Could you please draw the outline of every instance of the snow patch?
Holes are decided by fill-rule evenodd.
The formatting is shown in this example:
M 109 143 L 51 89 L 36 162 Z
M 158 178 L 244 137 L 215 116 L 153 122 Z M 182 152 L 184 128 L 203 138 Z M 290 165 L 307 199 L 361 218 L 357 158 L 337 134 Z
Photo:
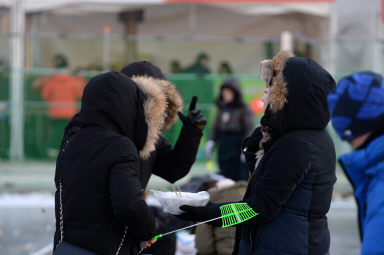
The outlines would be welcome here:
M 50 207 L 54 207 L 54 196 L 53 194 L 43 193 L 39 193 L 17 194 L 11 194 L 5 193 L 7 194 L 1 194 L 0 197 L 0 208 L 33 208 Z

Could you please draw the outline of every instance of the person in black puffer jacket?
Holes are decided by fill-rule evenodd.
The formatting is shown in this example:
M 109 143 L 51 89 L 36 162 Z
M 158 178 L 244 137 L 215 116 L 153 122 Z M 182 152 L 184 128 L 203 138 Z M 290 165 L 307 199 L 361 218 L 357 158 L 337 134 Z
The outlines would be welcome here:
M 196 109 L 185 116 L 179 113 L 183 126 L 178 140 L 173 150 L 164 138 L 160 138 L 160 134 L 177 120 L 177 116 L 182 106 L 182 100 L 172 83 L 157 77 L 159 69 L 150 64 L 152 72 L 130 78 L 125 74 L 118 72 L 108 72 L 95 76 L 87 85 L 83 94 L 81 111 L 73 117 L 66 128 L 56 167 L 55 182 L 57 190 L 55 195 L 56 229 L 54 241 L 54 248 L 62 240 L 104 255 L 115 254 L 121 244 L 120 254 L 136 254 L 140 248 L 140 242 L 149 240 L 157 233 L 154 218 L 142 197 L 152 171 L 167 180 L 173 182 L 185 176 L 189 171 L 195 159 L 205 121 L 204 117 Z M 60 230 L 60 199 L 59 194 L 60 180 L 63 185 L 63 234 Z M 148 63 L 142 64 L 147 67 Z
M 244 142 L 243 150 L 252 174 L 243 201 L 247 203 L 258 215 L 249 220 L 237 225 L 235 246 L 233 254 L 250 255 L 324 255 L 329 253 L 330 238 L 326 215 L 329 209 L 333 190 L 333 186 L 336 180 L 335 171 L 335 152 L 333 142 L 325 129 L 330 119 L 327 100 L 327 95 L 335 86 L 335 82 L 329 73 L 313 60 L 308 58 L 297 58 L 287 51 L 282 51 L 271 60 L 266 60 L 261 63 L 261 77 L 267 87 L 267 95 L 265 96 L 266 110 L 261 122 L 261 126 Z M 199 221 L 220 216 L 219 204 L 209 204 L 204 207 L 180 206 L 186 212 L 179 217 L 186 219 Z M 212 225 L 221 226 L 221 220 L 217 220 Z

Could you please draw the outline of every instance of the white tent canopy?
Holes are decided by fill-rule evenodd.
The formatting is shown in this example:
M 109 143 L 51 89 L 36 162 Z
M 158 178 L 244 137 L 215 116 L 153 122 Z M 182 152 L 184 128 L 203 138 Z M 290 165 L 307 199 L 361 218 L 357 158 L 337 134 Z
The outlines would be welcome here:
M 57 0 L 53 1 L 45 0 L 22 0 L 24 10 L 28 13 L 32 12 L 53 11 L 60 13 L 75 14 L 81 14 L 85 12 L 119 12 L 131 8 L 141 8 L 150 5 L 162 4 L 173 5 L 178 5 L 176 4 L 168 3 L 163 0 L 80 0 Z M 205 5 L 211 5 L 221 7 L 245 15 L 257 15 L 261 14 L 266 15 L 274 15 L 295 12 L 321 16 L 329 16 L 332 4 L 332 1 L 310 1 L 306 2 L 298 1 L 280 2 L 270 3 L 266 2 L 244 3 L 233 1 L 233 3 L 202 3 Z M 15 0 L 0 0 L 0 7 L 10 7 Z

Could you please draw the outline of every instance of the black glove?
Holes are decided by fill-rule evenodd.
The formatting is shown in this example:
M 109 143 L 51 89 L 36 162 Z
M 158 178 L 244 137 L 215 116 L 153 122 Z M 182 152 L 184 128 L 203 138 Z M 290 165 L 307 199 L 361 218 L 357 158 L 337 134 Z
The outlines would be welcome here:
M 183 114 L 180 112 L 178 112 L 178 115 L 181 120 L 186 127 L 191 126 L 198 128 L 201 130 L 203 130 L 207 122 L 206 118 L 202 115 L 200 109 L 195 107 L 197 106 L 196 105 L 198 98 L 197 96 L 193 96 L 193 97 L 190 104 L 187 117 Z
M 221 204 L 207 204 L 209 205 L 199 207 L 195 206 L 184 205 L 180 206 L 180 209 L 185 212 L 176 216 L 181 219 L 186 220 L 200 222 L 216 218 L 221 216 L 220 210 L 219 208 Z M 222 221 L 223 220 L 220 219 L 206 223 L 213 226 L 218 227 L 222 226 Z

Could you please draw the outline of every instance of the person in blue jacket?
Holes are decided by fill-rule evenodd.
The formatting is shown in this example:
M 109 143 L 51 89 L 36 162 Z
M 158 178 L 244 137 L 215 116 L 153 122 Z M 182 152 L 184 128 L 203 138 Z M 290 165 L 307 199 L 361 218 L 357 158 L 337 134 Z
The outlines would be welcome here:
M 328 98 L 333 127 L 342 140 L 348 141 L 354 151 L 343 155 L 338 159 L 354 189 L 354 193 L 358 207 L 358 216 L 360 235 L 362 241 L 361 254 L 384 254 L 384 142 L 384 81 L 381 75 L 371 72 L 366 71 L 352 74 L 342 78 L 333 92 L 329 94 Z

